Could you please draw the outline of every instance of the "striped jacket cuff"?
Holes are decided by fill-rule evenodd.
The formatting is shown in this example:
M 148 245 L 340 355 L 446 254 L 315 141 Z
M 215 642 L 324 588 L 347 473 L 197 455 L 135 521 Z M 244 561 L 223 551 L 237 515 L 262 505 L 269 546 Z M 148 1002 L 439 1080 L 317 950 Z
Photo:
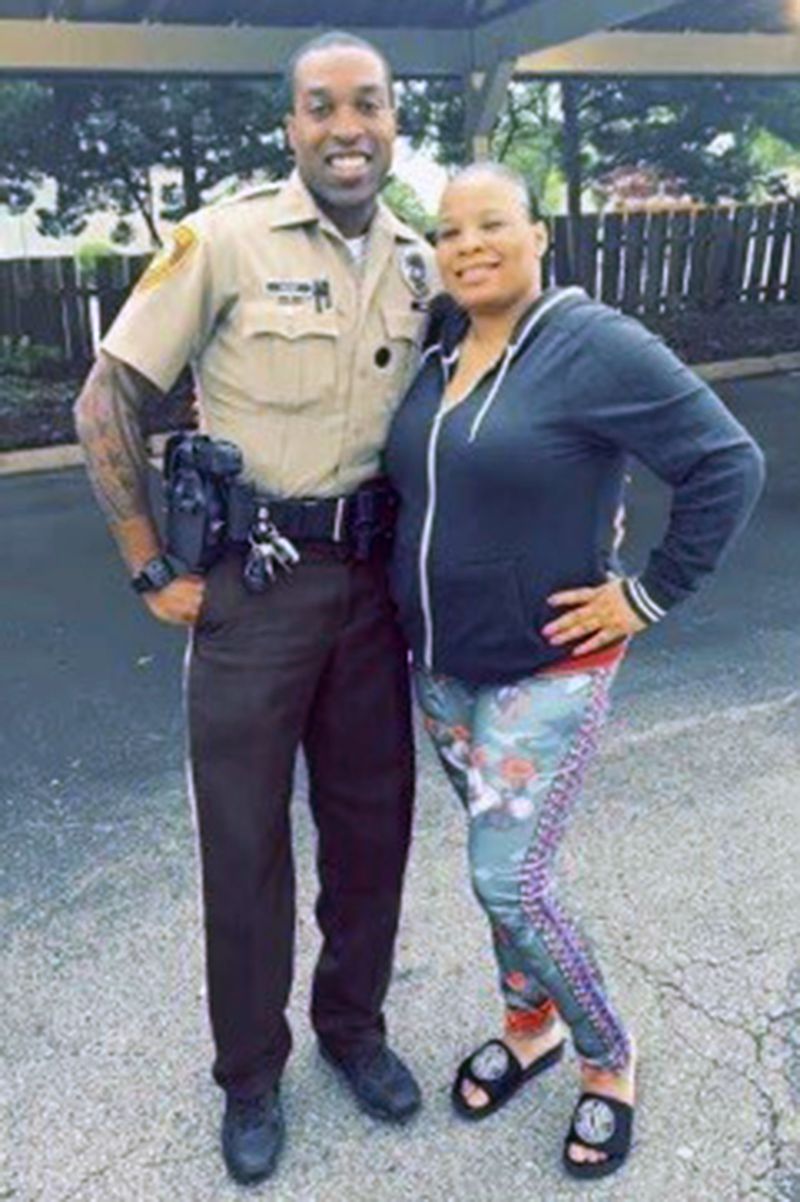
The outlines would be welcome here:
M 631 607 L 643 621 L 649 625 L 656 623 L 665 616 L 666 611 L 663 607 L 656 603 L 638 579 L 634 577 L 627 577 L 622 580 L 622 586 L 625 597 Z

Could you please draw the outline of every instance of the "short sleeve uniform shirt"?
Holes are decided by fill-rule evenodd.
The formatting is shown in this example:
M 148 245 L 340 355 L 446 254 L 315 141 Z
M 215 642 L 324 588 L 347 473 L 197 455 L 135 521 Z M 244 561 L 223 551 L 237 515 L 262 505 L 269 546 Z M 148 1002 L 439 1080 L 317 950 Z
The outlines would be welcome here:
M 187 362 L 193 366 L 207 433 L 234 441 L 242 450 L 246 477 L 277 496 L 325 496 L 346 494 L 378 472 L 389 423 L 417 361 L 426 301 L 434 286 L 432 252 L 423 239 L 379 204 L 359 262 L 337 228 L 321 213 L 296 173 L 283 185 L 266 185 L 198 211 L 175 230 L 170 245 L 152 262 L 102 342 L 103 349 L 136 369 L 166 392 Z

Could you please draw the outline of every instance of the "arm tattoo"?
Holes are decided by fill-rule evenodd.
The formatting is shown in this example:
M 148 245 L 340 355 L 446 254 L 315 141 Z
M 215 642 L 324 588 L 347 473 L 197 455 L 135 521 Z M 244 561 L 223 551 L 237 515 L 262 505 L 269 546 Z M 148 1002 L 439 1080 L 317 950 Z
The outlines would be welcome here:
M 115 524 L 137 517 L 150 517 L 147 482 L 148 460 L 143 425 L 145 404 L 150 397 L 161 395 L 154 385 L 133 368 L 102 351 L 88 377 L 75 407 L 75 418 L 78 435 L 84 450 L 89 475 L 96 497 L 109 522 Z

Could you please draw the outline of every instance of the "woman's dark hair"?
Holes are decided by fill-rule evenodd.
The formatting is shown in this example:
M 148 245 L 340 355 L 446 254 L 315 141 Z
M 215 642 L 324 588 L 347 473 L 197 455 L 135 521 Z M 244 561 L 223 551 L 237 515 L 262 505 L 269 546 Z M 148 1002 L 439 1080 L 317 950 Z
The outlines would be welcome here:
M 501 162 L 486 160 L 470 164 L 456 172 L 451 178 L 449 182 L 454 183 L 465 181 L 482 176 L 489 175 L 509 184 L 517 191 L 531 220 L 535 222 L 543 219 L 541 209 L 537 198 L 532 194 L 528 182 L 521 173 Z

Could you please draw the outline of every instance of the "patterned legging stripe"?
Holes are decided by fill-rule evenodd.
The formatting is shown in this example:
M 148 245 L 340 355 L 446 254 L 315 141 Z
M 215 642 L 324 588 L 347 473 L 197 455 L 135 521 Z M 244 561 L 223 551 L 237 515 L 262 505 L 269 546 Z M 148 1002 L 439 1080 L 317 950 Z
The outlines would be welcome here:
M 553 861 L 564 834 L 569 814 L 580 791 L 588 762 L 596 748 L 598 735 L 607 712 L 610 686 L 615 669 L 600 669 L 594 675 L 592 693 L 583 721 L 557 773 L 555 781 L 544 802 L 533 840 L 522 867 L 520 893 L 523 912 L 541 936 L 553 960 L 588 1019 L 608 1050 L 603 1066 L 617 1072 L 624 1067 L 630 1052 L 629 1041 L 622 1025 L 607 1003 L 600 973 L 594 965 L 592 955 L 583 945 L 572 922 L 551 894 Z

